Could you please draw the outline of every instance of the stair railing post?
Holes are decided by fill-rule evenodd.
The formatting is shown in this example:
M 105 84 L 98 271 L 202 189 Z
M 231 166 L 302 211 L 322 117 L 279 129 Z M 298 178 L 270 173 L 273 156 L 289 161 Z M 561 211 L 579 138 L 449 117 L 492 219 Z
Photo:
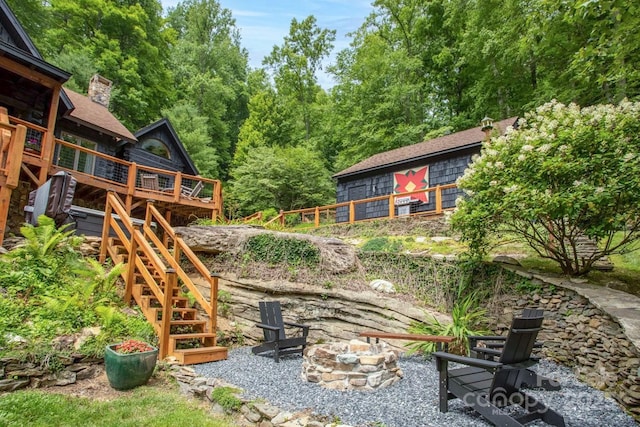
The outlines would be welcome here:
M 175 238 L 173 247 L 173 251 L 174 259 L 179 266 L 181 255 L 182 254 L 181 247 L 177 243 L 182 236 L 182 233 L 175 232 Z M 164 246 L 168 248 L 168 242 L 164 244 L 166 245 Z M 167 233 L 164 234 L 167 235 Z
M 210 280 L 210 299 L 211 313 L 209 313 L 209 331 L 214 334 L 216 333 L 217 329 L 217 310 L 218 290 L 219 274 L 215 273 L 211 273 Z M 214 346 L 217 342 L 217 337 L 214 337 Z
M 130 305 L 131 301 L 133 286 L 135 278 L 135 274 L 137 257 L 137 253 L 138 243 L 135 237 L 137 231 L 139 231 L 139 225 L 132 222 L 132 232 L 130 244 L 130 252 L 127 258 L 127 277 L 125 285 L 125 289 L 124 300 L 127 305 Z
M 315 219 L 314 224 L 315 228 L 318 228 L 320 225 L 320 211 L 319 207 L 316 207 L 315 210 Z
M 173 291 L 176 287 L 177 281 L 177 274 L 175 269 L 170 268 L 166 270 L 166 277 L 167 279 L 164 288 L 162 308 L 161 333 L 159 339 L 159 359 L 163 359 L 168 355 L 169 351 L 168 346 L 169 346 L 171 322 L 172 318 L 172 309 Z
M 110 199 L 112 195 L 112 191 L 110 189 L 107 193 L 106 203 L 105 210 L 105 214 L 103 222 L 103 227 L 101 239 L 101 245 L 99 257 L 99 262 L 103 264 L 106 260 L 108 241 L 109 237 L 110 223 L 111 218 L 112 210 Z
M 281 208 L 279 213 L 280 219 L 280 223 L 281 227 L 284 227 L 285 225 L 285 219 L 284 212 Z

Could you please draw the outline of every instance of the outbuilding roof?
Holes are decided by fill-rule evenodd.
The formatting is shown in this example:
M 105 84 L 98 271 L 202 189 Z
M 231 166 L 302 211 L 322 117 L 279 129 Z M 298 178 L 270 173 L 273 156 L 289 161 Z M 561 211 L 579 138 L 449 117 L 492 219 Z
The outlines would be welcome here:
M 334 179 L 370 171 L 425 158 L 440 154 L 481 145 L 486 136 L 481 126 L 439 137 L 434 139 L 376 154 L 348 168 L 333 175 Z M 518 117 L 513 117 L 493 123 L 493 127 L 502 135 L 508 126 L 512 126 L 516 124 Z
M 76 108 L 66 117 L 69 119 L 90 128 L 117 138 L 131 142 L 137 142 L 136 137 L 104 106 L 93 101 L 85 95 L 82 95 L 67 88 L 62 88 Z

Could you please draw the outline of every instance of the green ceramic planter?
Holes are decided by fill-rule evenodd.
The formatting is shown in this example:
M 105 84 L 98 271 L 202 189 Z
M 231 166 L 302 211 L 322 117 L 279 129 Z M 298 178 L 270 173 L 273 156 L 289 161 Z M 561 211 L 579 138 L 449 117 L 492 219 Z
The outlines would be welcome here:
M 114 344 L 106 346 L 105 353 L 105 366 L 107 377 L 112 388 L 119 390 L 128 390 L 147 383 L 153 372 L 156 364 L 158 353 L 158 349 L 154 347 L 155 349 L 145 352 L 126 354 L 116 353 L 115 348 L 118 344 Z

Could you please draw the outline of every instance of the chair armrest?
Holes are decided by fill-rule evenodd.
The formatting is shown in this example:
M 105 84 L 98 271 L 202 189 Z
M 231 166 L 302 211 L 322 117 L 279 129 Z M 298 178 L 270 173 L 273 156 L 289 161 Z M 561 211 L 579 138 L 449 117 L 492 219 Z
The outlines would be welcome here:
M 502 350 L 498 350 L 485 347 L 474 347 L 471 349 L 477 353 L 485 354 L 493 356 L 499 356 L 502 354 Z
M 473 339 L 479 341 L 504 341 L 506 340 L 506 336 L 468 336 L 468 339 Z
M 260 328 L 265 329 L 276 332 L 280 330 L 280 328 L 279 327 L 263 324 L 256 324 L 256 326 Z
M 300 324 L 293 322 L 289 322 L 283 321 L 283 323 L 284 325 L 296 327 L 304 329 L 308 329 L 310 326 L 308 325 Z
M 472 366 L 481 368 L 489 370 L 496 370 L 500 369 L 504 365 L 501 363 L 488 360 L 472 358 L 471 357 L 461 356 L 445 352 L 438 351 L 431 354 L 436 360 L 436 364 L 439 365 L 441 360 L 448 362 L 453 362 L 463 364 L 468 366 Z

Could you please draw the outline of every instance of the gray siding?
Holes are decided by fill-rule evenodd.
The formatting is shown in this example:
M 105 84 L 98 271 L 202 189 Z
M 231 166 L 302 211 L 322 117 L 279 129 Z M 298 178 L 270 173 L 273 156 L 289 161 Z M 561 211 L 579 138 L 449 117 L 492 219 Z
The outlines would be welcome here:
M 17 45 L 5 27 L 0 24 L 0 40 L 10 45 L 15 46 Z
M 180 171 L 189 174 L 194 174 L 185 162 L 182 155 L 176 146 L 176 143 L 168 133 L 161 129 L 156 130 L 145 134 L 139 137 L 139 142 L 134 146 L 129 146 L 125 152 L 125 158 L 129 161 L 142 165 L 172 171 Z M 138 148 L 145 140 L 153 138 L 162 141 L 167 147 L 170 153 L 171 159 L 156 155 L 148 151 Z
M 429 166 L 429 187 L 454 183 L 464 172 L 471 160 L 472 155 L 477 154 L 480 149 L 474 149 L 459 153 L 457 156 L 447 157 L 440 156 L 418 162 L 409 162 L 387 169 L 371 173 L 371 172 L 338 179 L 336 199 L 338 203 L 349 201 L 349 190 L 354 187 L 364 185 L 366 189 L 366 198 L 393 194 L 393 173 L 408 169 Z M 374 201 L 366 204 L 366 219 L 387 217 L 389 212 L 389 200 Z M 442 202 L 443 208 L 455 207 L 455 201 L 462 192 L 457 189 L 442 190 Z M 423 212 L 435 210 L 435 199 L 434 194 L 430 192 L 430 198 L 428 203 L 411 204 L 411 213 Z M 349 212 L 348 207 L 337 208 L 336 217 L 336 222 L 346 222 L 349 218 Z M 397 206 L 394 213 L 398 213 Z

